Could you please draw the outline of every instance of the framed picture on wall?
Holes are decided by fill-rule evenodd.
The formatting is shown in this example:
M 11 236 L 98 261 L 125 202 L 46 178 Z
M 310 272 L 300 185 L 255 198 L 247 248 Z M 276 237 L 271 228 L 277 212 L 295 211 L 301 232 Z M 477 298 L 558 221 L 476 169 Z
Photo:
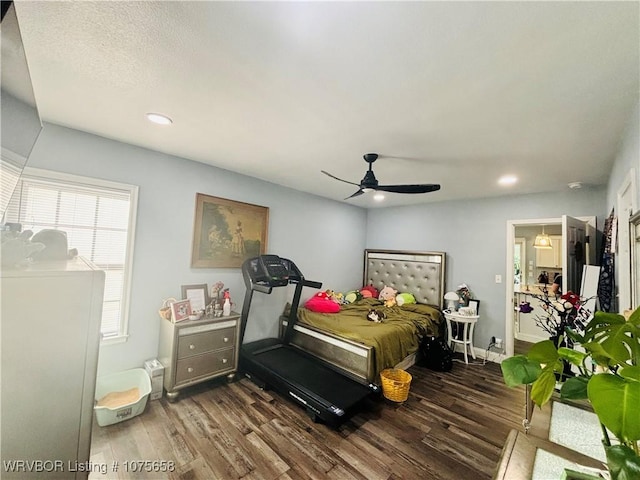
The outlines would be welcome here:
M 240 268 L 245 259 L 266 254 L 269 213 L 268 207 L 260 206 L 197 193 L 192 252 L 191 268 Z

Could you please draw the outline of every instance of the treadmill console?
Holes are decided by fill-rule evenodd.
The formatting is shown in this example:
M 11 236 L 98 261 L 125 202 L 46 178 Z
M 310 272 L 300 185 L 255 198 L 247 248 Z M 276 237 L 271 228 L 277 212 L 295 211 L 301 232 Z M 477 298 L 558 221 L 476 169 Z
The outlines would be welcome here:
M 289 283 L 289 266 L 285 264 L 279 256 L 275 255 L 261 255 L 263 256 L 257 257 L 251 266 L 255 273 L 254 282 L 265 283 L 272 287 L 285 286 Z
M 297 283 L 301 281 L 303 277 L 302 274 L 293 261 L 287 259 L 281 258 L 283 265 L 287 268 L 288 272 L 289 282 L 292 283 Z

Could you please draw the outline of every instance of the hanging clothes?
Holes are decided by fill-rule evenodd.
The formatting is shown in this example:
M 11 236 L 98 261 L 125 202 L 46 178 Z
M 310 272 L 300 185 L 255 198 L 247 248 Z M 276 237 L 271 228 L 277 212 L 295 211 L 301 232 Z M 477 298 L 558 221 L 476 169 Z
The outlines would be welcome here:
M 617 311 L 614 294 L 615 290 L 615 259 L 613 251 L 614 247 L 612 244 L 612 235 L 616 220 L 613 208 L 610 214 L 605 221 L 603 233 L 603 243 L 602 248 L 600 276 L 598 286 L 598 297 L 601 310 L 606 312 Z

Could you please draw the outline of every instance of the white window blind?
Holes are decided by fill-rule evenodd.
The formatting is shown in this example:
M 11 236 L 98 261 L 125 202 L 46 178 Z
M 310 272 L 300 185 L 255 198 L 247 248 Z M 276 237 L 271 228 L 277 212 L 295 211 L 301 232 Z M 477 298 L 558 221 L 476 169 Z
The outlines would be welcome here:
M 101 331 L 105 340 L 126 336 L 131 258 L 137 198 L 137 187 L 93 179 L 50 172 L 31 170 L 24 174 L 17 186 L 7 211 L 5 221 L 21 223 L 23 230 L 32 230 L 34 234 L 43 229 L 57 229 L 66 232 L 69 249 L 76 248 L 79 255 L 88 259 L 105 272 L 106 276 Z
M 7 206 L 22 171 L 24 163 L 24 159 L 15 154 L 9 150 L 1 148 L 0 165 L 0 212 L 3 212 Z

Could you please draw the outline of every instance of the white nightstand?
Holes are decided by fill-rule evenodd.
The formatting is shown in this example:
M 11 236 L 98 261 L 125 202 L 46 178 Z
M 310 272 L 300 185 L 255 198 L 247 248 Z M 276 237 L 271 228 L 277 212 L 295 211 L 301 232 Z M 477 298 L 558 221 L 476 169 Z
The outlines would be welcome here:
M 468 316 L 470 315 L 461 315 L 455 312 L 447 313 L 445 311 L 444 315 L 447 323 L 448 335 L 448 342 L 452 350 L 455 352 L 455 345 L 459 344 L 463 345 L 465 363 L 468 363 L 467 348 L 475 360 L 476 356 L 473 347 L 473 331 L 479 317 L 478 315 Z M 454 322 L 463 327 L 462 339 L 453 338 L 451 322 Z

